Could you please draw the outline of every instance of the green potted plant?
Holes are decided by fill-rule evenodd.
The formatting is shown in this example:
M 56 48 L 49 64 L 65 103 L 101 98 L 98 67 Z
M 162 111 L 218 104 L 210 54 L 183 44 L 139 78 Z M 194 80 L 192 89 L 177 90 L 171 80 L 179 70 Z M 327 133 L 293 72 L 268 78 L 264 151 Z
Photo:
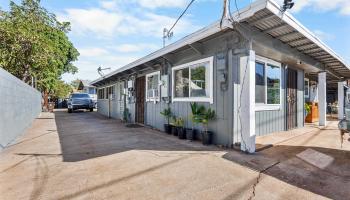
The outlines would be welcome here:
M 174 115 L 172 115 L 171 118 L 171 134 L 175 136 L 178 136 L 177 127 L 176 125 L 177 121 L 177 117 Z
M 210 108 L 208 108 L 201 116 L 201 120 L 200 124 L 201 123 L 203 127 L 202 133 L 201 131 L 202 137 L 202 141 L 203 145 L 209 145 L 213 142 L 212 141 L 213 132 L 209 131 L 208 129 L 208 125 L 210 121 L 215 119 L 216 115 L 214 110 Z
M 191 112 L 192 112 L 190 116 L 189 117 L 192 123 L 192 127 L 186 129 L 186 138 L 191 141 L 195 139 L 196 135 L 196 131 L 195 126 L 196 124 L 200 123 L 200 117 L 203 112 L 204 112 L 205 108 L 204 106 L 199 106 L 197 103 L 193 102 L 195 103 L 190 103 Z
M 129 109 L 127 108 L 125 108 L 123 112 L 123 121 L 127 123 L 129 122 L 130 114 Z
M 171 108 L 169 107 L 167 108 L 166 108 L 161 112 L 159 113 L 164 116 L 167 122 L 167 124 L 164 124 L 164 129 L 166 133 L 171 134 L 171 130 L 172 130 L 170 123 L 170 119 L 172 116 Z
M 311 105 L 307 103 L 305 103 L 304 106 L 305 107 L 304 114 L 304 118 L 308 117 L 307 116 L 311 111 Z
M 179 139 L 186 139 L 186 133 L 184 127 L 184 119 L 180 117 L 176 119 L 176 126 Z

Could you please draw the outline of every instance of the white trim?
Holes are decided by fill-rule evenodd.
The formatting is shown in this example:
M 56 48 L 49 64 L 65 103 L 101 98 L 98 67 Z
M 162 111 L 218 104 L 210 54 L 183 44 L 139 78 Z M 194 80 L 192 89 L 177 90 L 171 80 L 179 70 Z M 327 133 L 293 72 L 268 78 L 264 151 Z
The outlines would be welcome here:
M 213 91 L 214 85 L 213 76 L 214 78 L 213 63 L 214 58 L 213 56 L 205 58 L 180 65 L 176 66 L 172 68 L 172 77 L 171 81 L 172 85 L 172 102 L 208 102 L 211 104 L 213 104 Z M 186 68 L 190 68 L 191 66 L 196 65 L 202 63 L 206 63 L 209 62 L 209 97 L 185 97 L 183 98 L 175 97 L 175 75 L 174 71 L 177 70 Z M 190 92 L 190 87 L 189 89 L 189 94 Z
M 151 72 L 153 73 L 146 74 L 145 78 L 146 84 L 145 93 L 146 91 L 145 97 L 146 95 L 146 102 L 155 101 L 160 101 L 160 84 L 159 86 L 160 78 L 160 71 L 155 71 L 157 72 Z M 153 98 L 148 98 L 148 77 L 153 76 L 155 75 L 158 75 L 158 85 L 157 83 L 158 89 L 158 96 L 156 98 L 152 97 Z
M 265 90 L 265 103 L 255 103 L 255 110 L 258 111 L 265 111 L 263 110 L 269 111 L 276 110 L 280 110 L 281 108 L 282 102 L 281 104 L 282 98 L 282 64 L 274 60 L 260 56 L 256 55 L 255 58 L 255 62 L 260 62 L 258 63 L 264 64 L 264 72 Z M 268 104 L 267 101 L 267 73 L 266 69 L 268 64 L 275 66 L 280 68 L 280 77 L 279 75 L 280 81 L 280 100 L 279 104 Z
M 272 111 L 281 110 L 281 105 L 262 105 L 256 104 L 255 107 L 255 111 Z
M 309 98 L 310 96 L 310 80 L 308 78 L 304 78 L 304 98 Z M 308 90 L 308 94 L 306 96 L 305 93 L 305 82 L 306 80 L 308 85 L 307 86 Z

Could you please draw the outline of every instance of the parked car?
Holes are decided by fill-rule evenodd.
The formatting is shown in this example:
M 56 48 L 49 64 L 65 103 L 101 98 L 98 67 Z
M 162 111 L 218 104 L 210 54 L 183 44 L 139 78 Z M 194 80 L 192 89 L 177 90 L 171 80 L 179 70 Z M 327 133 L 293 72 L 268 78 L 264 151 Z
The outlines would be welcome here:
M 89 94 L 85 93 L 73 93 L 70 97 L 68 101 L 68 113 L 70 113 L 74 111 L 74 110 L 81 109 L 85 109 L 90 111 L 91 112 L 93 111 L 94 107 L 94 103 L 92 99 Z

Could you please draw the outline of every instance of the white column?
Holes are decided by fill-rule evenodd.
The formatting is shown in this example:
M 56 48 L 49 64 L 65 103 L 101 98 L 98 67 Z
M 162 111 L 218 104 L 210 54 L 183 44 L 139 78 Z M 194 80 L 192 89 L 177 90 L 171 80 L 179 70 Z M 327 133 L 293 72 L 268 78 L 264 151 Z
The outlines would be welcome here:
M 240 105 L 239 116 L 240 114 L 241 127 L 240 129 L 242 133 L 241 136 L 241 150 L 246 152 L 253 153 L 255 152 L 255 93 L 255 51 L 250 50 L 248 56 L 241 57 L 240 64 L 240 84 L 241 88 Z
M 318 74 L 318 100 L 319 118 L 319 126 L 325 126 L 326 124 L 326 110 L 327 106 L 326 97 L 326 72 L 322 72 Z
M 340 120 L 344 118 L 344 95 L 345 97 L 344 92 L 344 88 L 345 82 L 338 82 L 338 119 L 340 119 Z

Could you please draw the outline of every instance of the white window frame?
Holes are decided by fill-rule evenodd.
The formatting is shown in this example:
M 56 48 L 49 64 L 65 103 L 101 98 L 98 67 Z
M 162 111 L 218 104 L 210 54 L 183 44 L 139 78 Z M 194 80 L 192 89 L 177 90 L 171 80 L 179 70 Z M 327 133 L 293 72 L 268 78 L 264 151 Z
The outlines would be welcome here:
M 145 79 L 146 83 L 146 102 L 155 101 L 160 101 L 160 84 L 159 86 L 160 78 L 160 71 L 155 71 L 157 72 L 153 72 L 146 75 L 146 81 Z M 158 90 L 158 95 L 157 97 L 153 97 L 149 98 L 148 95 L 148 77 L 153 76 L 155 75 L 158 75 L 158 85 L 157 83 Z
M 255 103 L 255 111 L 262 111 L 277 110 L 281 110 L 282 108 L 282 75 L 283 71 L 282 68 L 282 64 L 278 62 L 271 59 L 270 59 L 256 55 L 256 59 L 255 62 L 262 63 L 264 63 L 265 77 L 264 76 L 265 86 L 265 101 L 266 103 Z M 270 64 L 272 65 L 280 68 L 280 103 L 278 104 L 267 104 L 267 79 L 266 69 L 268 64 Z
M 308 78 L 304 78 L 304 85 L 307 80 L 307 83 L 308 93 L 309 94 L 305 95 L 305 84 L 304 87 L 304 96 L 305 98 L 309 98 L 310 96 L 310 80 Z
M 105 100 L 106 98 L 106 87 L 100 87 L 102 88 L 98 88 L 98 90 L 103 90 L 103 98 L 98 98 L 98 100 Z
M 198 60 L 180 65 L 176 66 L 172 68 L 172 102 L 208 102 L 211 104 L 213 104 L 213 75 L 213 57 L 214 56 Z M 209 97 L 175 97 L 175 71 L 180 69 L 189 68 L 194 65 L 196 65 L 202 63 L 207 63 L 205 62 L 209 62 Z M 189 71 L 189 77 L 191 74 L 190 69 Z M 189 87 L 189 91 L 190 93 L 190 89 Z

